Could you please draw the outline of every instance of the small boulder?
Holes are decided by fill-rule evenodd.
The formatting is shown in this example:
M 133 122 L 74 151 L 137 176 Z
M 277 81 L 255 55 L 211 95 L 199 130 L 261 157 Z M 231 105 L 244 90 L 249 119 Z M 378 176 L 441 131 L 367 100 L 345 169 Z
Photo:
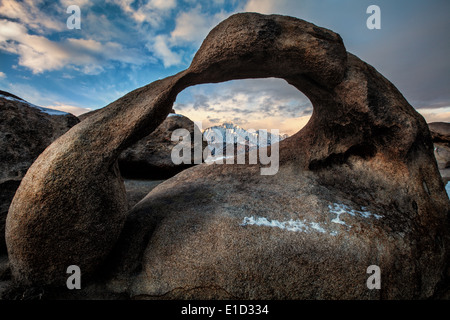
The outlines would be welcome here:
M 450 179 L 450 123 L 440 122 L 428 123 L 434 145 L 434 153 L 438 164 L 439 170 L 444 181 L 446 184 Z
M 173 149 L 180 141 L 172 141 L 171 138 L 174 131 L 178 129 L 185 129 L 189 131 L 192 142 L 194 141 L 194 136 L 202 136 L 200 129 L 188 118 L 179 114 L 171 113 L 161 125 L 153 132 L 130 147 L 123 151 L 119 157 L 119 166 L 121 173 L 125 178 L 140 179 L 167 179 L 192 166 L 196 163 L 201 163 L 202 159 L 195 159 L 194 154 L 195 144 L 191 143 L 190 153 L 191 155 L 191 160 L 190 164 L 174 164 L 171 155 Z M 206 142 L 202 141 L 201 151 L 208 147 Z

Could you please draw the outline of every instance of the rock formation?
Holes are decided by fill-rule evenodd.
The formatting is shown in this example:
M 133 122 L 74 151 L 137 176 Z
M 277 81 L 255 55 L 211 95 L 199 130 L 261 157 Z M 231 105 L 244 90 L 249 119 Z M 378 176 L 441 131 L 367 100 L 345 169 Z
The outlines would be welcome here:
M 435 155 L 441 175 L 446 184 L 450 179 L 450 123 L 438 122 L 429 124 L 430 131 L 432 136 L 432 140 L 434 144 L 434 151 Z
M 0 253 L 6 252 L 5 237 L 5 222 L 10 204 L 21 181 L 28 169 L 41 152 L 56 139 L 67 131 L 72 127 L 79 122 L 77 118 L 70 114 L 37 107 L 16 96 L 4 91 L 0 91 L 0 191 Z
M 158 127 L 155 131 L 132 146 L 123 151 L 119 157 L 119 165 L 120 171 L 123 176 L 128 178 L 151 179 L 166 179 L 175 175 L 185 169 L 202 162 L 202 157 L 195 159 L 194 145 L 194 135 L 201 137 L 202 134 L 199 128 L 187 117 L 177 114 L 170 114 Z M 180 142 L 171 141 L 172 133 L 178 129 L 185 129 L 189 131 L 192 143 L 191 146 L 191 160 L 189 164 L 174 164 L 171 155 L 174 146 Z M 207 142 L 203 141 L 200 147 L 202 151 L 207 147 Z
M 430 133 L 426 122 L 409 104 L 395 87 L 372 67 L 347 52 L 339 35 L 301 20 L 285 16 L 244 13 L 232 16 L 218 25 L 210 32 L 187 70 L 129 93 L 79 124 L 47 148 L 30 168 L 16 194 L 8 214 L 6 236 L 13 276 L 18 284 L 65 286 L 67 266 L 74 264 L 81 268 L 84 281 L 96 272 L 102 273 L 106 290 L 134 297 L 163 298 L 358 299 L 426 298 L 433 295 L 444 273 L 448 259 L 450 204 L 434 158 Z M 276 77 L 284 79 L 308 96 L 315 108 L 311 120 L 301 131 L 280 143 L 280 166 L 277 175 L 260 175 L 260 165 L 202 165 L 191 168 L 159 185 L 127 215 L 125 192 L 116 162 L 121 152 L 155 130 L 166 118 L 178 93 L 190 85 L 256 77 Z M 381 267 L 381 290 L 368 290 L 366 269 L 372 265 Z

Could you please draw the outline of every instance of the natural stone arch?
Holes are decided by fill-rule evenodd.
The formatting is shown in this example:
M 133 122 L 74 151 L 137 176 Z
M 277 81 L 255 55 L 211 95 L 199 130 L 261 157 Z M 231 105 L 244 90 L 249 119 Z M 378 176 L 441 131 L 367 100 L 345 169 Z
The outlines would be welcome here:
M 127 212 L 125 191 L 115 162 L 120 152 L 154 130 L 167 116 L 178 93 L 190 85 L 248 78 L 275 77 L 284 79 L 304 93 L 312 102 L 315 111 L 306 127 L 280 144 L 280 165 L 295 173 L 304 172 L 317 183 L 335 190 L 360 206 L 365 200 L 355 193 L 376 184 L 373 196 L 386 210 L 395 209 L 384 224 L 375 228 L 386 236 L 389 229 L 400 233 L 405 227 L 408 239 L 415 237 L 408 246 L 407 263 L 414 263 L 414 277 L 419 274 L 422 293 L 416 296 L 429 296 L 440 279 L 447 253 L 448 229 L 446 215 L 449 211 L 449 204 L 433 158 L 430 135 L 426 124 L 393 85 L 368 65 L 347 52 L 339 35 L 301 20 L 283 16 L 245 13 L 235 15 L 222 22 L 210 32 L 187 70 L 131 92 L 72 129 L 49 147 L 29 169 L 12 203 L 7 220 L 6 240 L 14 278 L 23 285 L 65 285 L 67 265 L 77 264 L 85 277 L 93 274 L 112 249 L 123 228 Z M 224 166 L 215 174 L 203 165 L 183 173 L 184 177 L 199 170 L 202 174 L 234 177 L 245 170 L 255 173 L 252 166 L 242 167 Z M 403 292 L 406 296 L 414 296 L 416 286 L 406 286 Z M 350 169 L 355 165 L 366 178 L 362 180 Z M 406 278 L 392 272 L 391 277 L 398 283 Z M 427 247 L 427 258 L 420 257 L 418 251 Z M 388 194 L 398 190 L 394 199 Z M 168 183 L 158 191 L 172 184 Z

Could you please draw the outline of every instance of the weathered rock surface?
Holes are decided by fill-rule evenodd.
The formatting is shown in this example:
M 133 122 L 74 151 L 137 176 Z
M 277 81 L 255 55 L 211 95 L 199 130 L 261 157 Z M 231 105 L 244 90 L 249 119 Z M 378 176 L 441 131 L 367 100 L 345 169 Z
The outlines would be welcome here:
M 42 111 L 20 98 L 4 91 L 0 91 L 0 191 L 0 253 L 6 252 L 5 237 L 5 224 L 6 218 L 10 204 L 21 181 L 28 169 L 41 152 L 56 139 L 80 121 L 71 114 L 52 115 Z
M 131 92 L 84 121 L 51 145 L 30 168 L 13 201 L 7 220 L 7 241 L 13 277 L 22 285 L 65 285 L 67 265 L 77 264 L 86 276 L 97 272 L 103 276 L 87 289 L 100 288 L 104 292 L 138 298 L 365 299 L 427 298 L 433 295 L 445 272 L 448 259 L 450 205 L 434 158 L 430 132 L 424 120 L 409 104 L 395 87 L 372 67 L 347 52 L 339 35 L 298 19 L 274 15 L 268 16 L 247 13 L 231 16 L 211 31 L 186 71 Z M 127 215 L 125 193 L 116 163 L 121 152 L 147 135 L 164 121 L 178 93 L 189 85 L 253 77 L 280 77 L 308 95 L 315 109 L 310 122 L 298 133 L 280 143 L 280 168 L 275 176 L 260 175 L 260 165 L 202 165 L 188 169 L 159 185 Z M 366 285 L 369 265 L 380 266 L 382 279 L 382 290 L 369 290 Z
M 450 123 L 438 122 L 428 124 L 429 126 L 432 137 L 432 140 L 434 144 L 434 152 L 438 165 L 441 175 L 445 183 L 450 181 Z

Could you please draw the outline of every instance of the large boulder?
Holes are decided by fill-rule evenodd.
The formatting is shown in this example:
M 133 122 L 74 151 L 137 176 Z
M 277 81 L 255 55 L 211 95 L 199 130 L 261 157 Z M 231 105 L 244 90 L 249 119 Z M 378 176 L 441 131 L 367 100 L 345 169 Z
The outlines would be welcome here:
M 5 222 L 9 207 L 15 193 L 22 179 L 30 166 L 44 149 L 60 136 L 66 132 L 72 127 L 80 121 L 71 114 L 38 107 L 14 95 L 4 91 L 0 91 L 0 191 L 0 252 L 6 252 L 5 237 Z
M 435 155 L 441 175 L 446 184 L 450 179 L 450 123 L 440 122 L 428 123 L 432 137 L 432 140 L 434 144 L 434 151 Z
M 11 205 L 7 221 L 7 241 L 13 277 L 17 283 L 26 286 L 46 285 L 65 286 L 68 265 L 80 265 L 85 283 L 97 272 L 103 280 L 91 278 L 96 287 L 104 285 L 103 290 L 132 297 L 149 298 L 365 299 L 428 298 L 434 294 L 445 272 L 449 253 L 449 222 L 450 204 L 434 158 L 430 132 L 425 121 L 409 104 L 395 87 L 372 67 L 347 52 L 339 35 L 301 20 L 285 16 L 244 13 L 229 17 L 210 32 L 187 70 L 129 93 L 79 124 L 45 150 L 28 171 Z M 261 165 L 200 165 L 186 170 L 156 187 L 127 216 L 125 190 L 116 164 L 121 152 L 155 130 L 166 118 L 178 93 L 190 85 L 256 77 L 281 77 L 308 96 L 315 110 L 307 126 L 293 136 L 270 148 L 273 152 L 279 146 L 279 171 L 273 175 L 261 175 Z M 367 270 L 373 264 L 381 269 L 381 289 L 370 290 L 367 285 Z
M 122 175 L 127 178 L 144 179 L 166 179 L 194 165 L 202 162 L 202 154 L 197 160 L 195 157 L 195 143 L 191 143 L 190 153 L 191 155 L 189 163 L 175 164 L 172 160 L 172 150 L 180 141 L 172 141 L 172 135 L 176 129 L 184 129 L 188 131 L 192 142 L 195 142 L 194 136 L 202 137 L 202 133 L 198 127 L 188 118 L 179 114 L 171 113 L 152 133 L 139 141 L 132 146 L 123 151 L 119 157 L 119 168 Z M 202 139 L 200 147 L 202 150 L 207 147 L 207 142 Z

